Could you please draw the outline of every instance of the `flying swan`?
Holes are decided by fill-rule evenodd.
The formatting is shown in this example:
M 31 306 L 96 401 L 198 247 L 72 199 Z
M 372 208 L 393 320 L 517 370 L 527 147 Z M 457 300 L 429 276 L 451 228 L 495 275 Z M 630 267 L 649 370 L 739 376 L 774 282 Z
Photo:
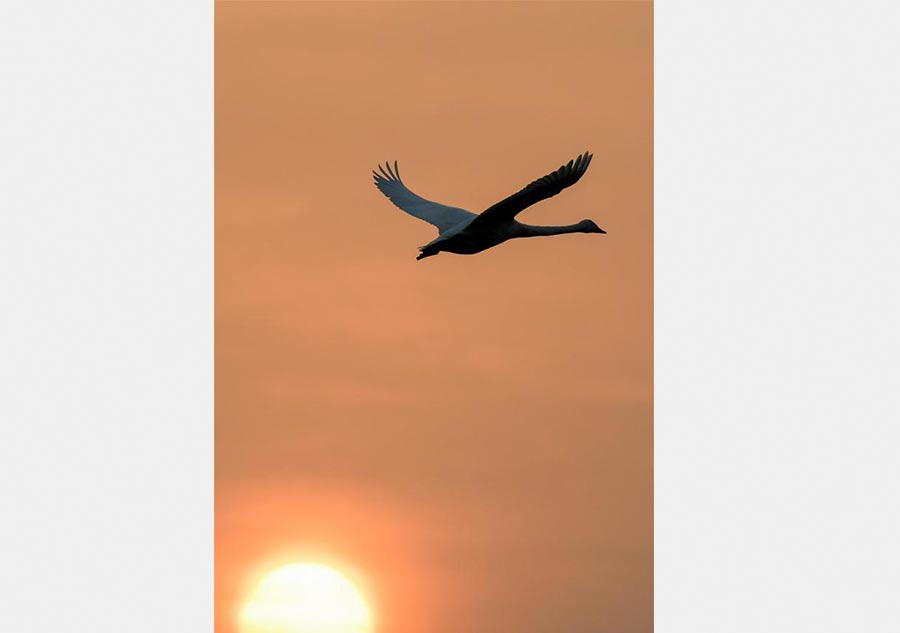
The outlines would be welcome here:
M 516 193 L 497 203 L 477 215 L 463 209 L 447 206 L 426 200 L 409 190 L 400 178 L 397 162 L 378 166 L 380 173 L 373 171 L 376 187 L 398 207 L 407 213 L 436 226 L 440 234 L 435 240 L 419 248 L 418 260 L 438 254 L 443 251 L 458 254 L 475 254 L 514 238 L 557 235 L 571 233 L 607 233 L 591 220 L 586 219 L 572 225 L 560 226 L 535 226 L 519 222 L 514 218 L 524 209 L 559 193 L 564 189 L 573 185 L 583 176 L 593 156 L 586 152 L 557 170 L 534 181 Z

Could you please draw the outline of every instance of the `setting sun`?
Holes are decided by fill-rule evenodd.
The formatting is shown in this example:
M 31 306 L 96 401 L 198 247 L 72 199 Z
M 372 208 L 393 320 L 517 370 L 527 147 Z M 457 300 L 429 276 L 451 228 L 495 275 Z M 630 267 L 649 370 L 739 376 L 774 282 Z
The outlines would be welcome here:
M 324 565 L 304 563 L 287 565 L 274 570 L 262 579 L 245 605 L 241 614 L 241 633 L 371 633 L 371 615 L 367 605 L 357 588 L 344 575 Z

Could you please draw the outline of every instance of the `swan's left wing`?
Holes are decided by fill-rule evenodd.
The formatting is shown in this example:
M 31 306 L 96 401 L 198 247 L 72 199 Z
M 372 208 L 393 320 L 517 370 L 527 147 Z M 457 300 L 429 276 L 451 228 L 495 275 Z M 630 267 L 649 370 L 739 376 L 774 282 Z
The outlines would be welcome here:
M 379 165 L 380 173 L 373 171 L 376 187 L 398 207 L 410 215 L 435 225 L 441 234 L 464 221 L 474 219 L 477 215 L 464 210 L 444 205 L 427 200 L 410 191 L 400 179 L 396 161 L 392 169 L 390 163 L 385 165 L 386 169 Z

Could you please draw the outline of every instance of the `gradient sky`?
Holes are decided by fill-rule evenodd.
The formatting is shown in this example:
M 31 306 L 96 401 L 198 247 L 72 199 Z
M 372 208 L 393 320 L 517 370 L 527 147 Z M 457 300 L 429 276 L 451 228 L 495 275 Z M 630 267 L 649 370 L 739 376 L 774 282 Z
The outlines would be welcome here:
M 523 4 L 218 2 L 216 11 L 216 633 L 234 633 L 241 602 L 266 568 L 311 557 L 352 570 L 372 602 L 380 633 L 646 633 L 652 629 L 652 3 L 638 2 Z M 374 188 L 370 171 L 380 161 L 398 159 L 406 185 L 426 198 L 478 212 L 588 149 L 595 158 L 581 182 L 519 216 L 528 223 L 566 224 L 592 217 L 609 235 L 576 235 L 513 241 L 473 257 L 444 254 L 416 263 L 417 247 L 437 236 L 433 227 L 403 214 Z

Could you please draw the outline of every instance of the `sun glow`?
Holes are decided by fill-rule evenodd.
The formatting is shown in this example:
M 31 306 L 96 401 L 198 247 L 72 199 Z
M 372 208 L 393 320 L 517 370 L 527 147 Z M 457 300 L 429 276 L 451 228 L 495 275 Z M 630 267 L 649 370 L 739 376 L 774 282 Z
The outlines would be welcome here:
M 241 614 L 241 633 L 370 633 L 372 628 L 370 611 L 360 592 L 347 578 L 335 570 L 322 565 L 305 563 L 287 565 L 274 570 L 263 578 L 244 607 Z

